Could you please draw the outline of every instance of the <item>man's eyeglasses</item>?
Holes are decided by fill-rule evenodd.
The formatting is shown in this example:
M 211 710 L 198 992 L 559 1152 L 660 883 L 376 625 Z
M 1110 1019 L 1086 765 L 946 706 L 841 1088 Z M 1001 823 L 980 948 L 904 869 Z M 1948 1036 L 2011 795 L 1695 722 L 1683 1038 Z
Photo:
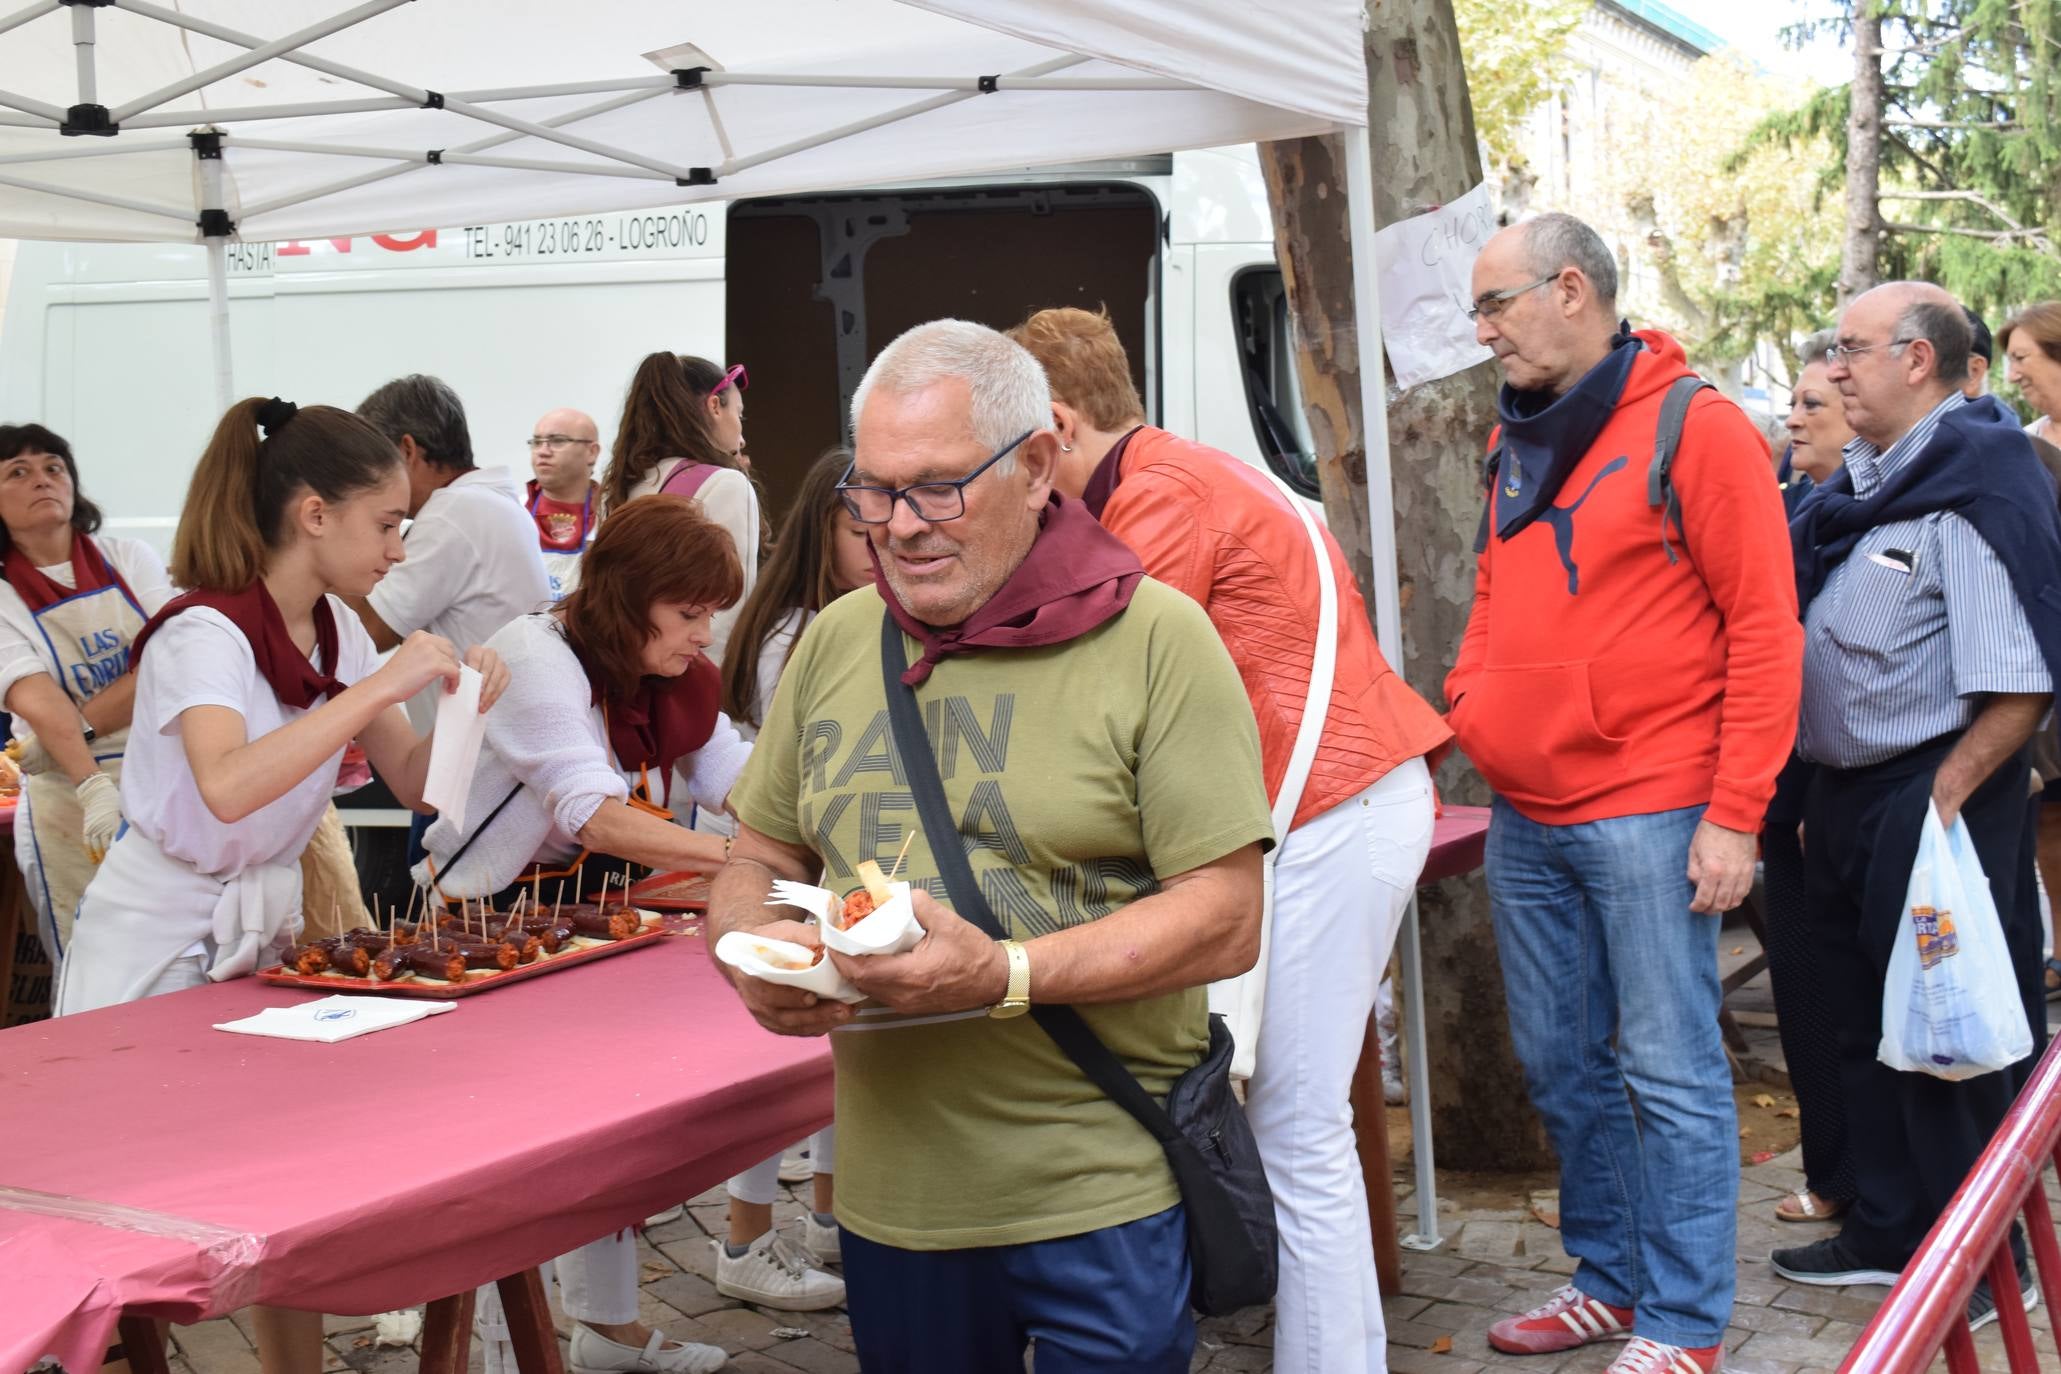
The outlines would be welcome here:
M 1830 368 L 1851 368 L 1851 359 L 1876 350 L 1885 348 L 1893 350 L 1917 341 L 1909 338 L 1891 340 L 1886 343 L 1859 347 L 1848 347 L 1835 344 L 1825 350 L 1824 359 Z
M 578 438 L 561 434 L 534 435 L 525 442 L 529 449 L 547 448 L 555 451 L 577 444 L 597 443 L 597 440 Z
M 930 524 L 959 519 L 965 512 L 964 488 L 1026 441 L 1036 430 L 1025 432 L 995 452 L 964 477 L 956 480 L 926 483 L 900 489 L 863 485 L 840 485 L 837 489 L 847 511 L 859 523 L 871 525 L 884 525 L 892 519 L 896 500 L 905 501 L 917 518 Z
M 1470 323 L 1485 317 L 1492 320 L 1500 316 L 1512 300 L 1524 294 L 1557 281 L 1562 272 L 1555 273 L 1526 284 L 1486 293 L 1476 299 L 1471 307 L 1465 309 L 1463 313 Z
M 710 389 L 710 396 L 718 395 L 734 384 L 740 392 L 748 388 L 748 374 L 745 366 L 741 364 L 730 367 L 721 380 Z

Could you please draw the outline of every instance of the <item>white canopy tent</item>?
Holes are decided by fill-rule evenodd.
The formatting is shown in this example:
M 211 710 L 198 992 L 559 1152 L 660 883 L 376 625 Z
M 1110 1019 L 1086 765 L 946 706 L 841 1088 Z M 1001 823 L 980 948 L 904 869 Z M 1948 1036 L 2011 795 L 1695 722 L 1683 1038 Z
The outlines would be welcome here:
M 259 242 L 811 192 L 1360 129 L 1368 119 L 1360 0 L 771 0 L 731 6 L 618 0 L 335 0 L 37 0 L 0 17 L 0 236 L 206 243 L 218 402 L 231 401 L 225 254 L 230 239 Z M 1390 662 L 1402 660 L 1367 137 L 1346 138 L 1378 637 Z M 1428 1115 L 1416 1112 L 1421 1235 L 1437 1240 Z M 1423 1043 L 1413 909 L 1403 943 L 1414 1043 Z M 1422 1054 L 1412 1056 L 1415 1101 L 1429 1102 Z

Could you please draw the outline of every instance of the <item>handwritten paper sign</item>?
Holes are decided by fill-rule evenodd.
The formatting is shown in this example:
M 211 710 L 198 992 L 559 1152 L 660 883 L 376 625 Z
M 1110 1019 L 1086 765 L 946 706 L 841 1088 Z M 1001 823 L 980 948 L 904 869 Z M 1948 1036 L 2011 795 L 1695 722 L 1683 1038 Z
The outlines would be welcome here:
M 1432 211 L 1378 230 L 1375 240 L 1384 343 L 1398 386 L 1404 389 L 1456 373 L 1492 357 L 1490 350 L 1478 343 L 1465 313 L 1471 302 L 1471 271 L 1482 246 L 1498 227 L 1485 185 L 1478 185 L 1463 196 Z

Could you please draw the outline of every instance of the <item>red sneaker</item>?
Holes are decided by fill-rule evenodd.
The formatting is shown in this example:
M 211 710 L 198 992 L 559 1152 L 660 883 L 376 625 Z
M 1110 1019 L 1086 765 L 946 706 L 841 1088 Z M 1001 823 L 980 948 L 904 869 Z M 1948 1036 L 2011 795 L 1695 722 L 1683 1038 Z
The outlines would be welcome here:
M 1538 1354 L 1564 1351 L 1600 1341 L 1626 1340 L 1632 1337 L 1633 1308 L 1612 1306 L 1588 1296 L 1572 1286 L 1564 1286 L 1545 1304 L 1519 1316 L 1506 1318 L 1492 1325 L 1487 1334 L 1489 1343 L 1500 1352 L 1515 1354 Z
M 1660 1344 L 1643 1338 L 1634 1338 L 1631 1343 L 1606 1370 L 1605 1374 L 1715 1374 L 1721 1367 L 1723 1348 L 1721 1344 L 1712 1347 L 1689 1349 Z

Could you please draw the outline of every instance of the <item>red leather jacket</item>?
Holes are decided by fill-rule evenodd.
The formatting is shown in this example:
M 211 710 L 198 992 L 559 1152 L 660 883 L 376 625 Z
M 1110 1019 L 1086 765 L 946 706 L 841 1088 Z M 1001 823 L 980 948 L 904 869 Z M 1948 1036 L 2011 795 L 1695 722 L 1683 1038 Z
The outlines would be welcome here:
M 1230 456 L 1146 425 L 1133 432 L 1118 458 L 1118 483 L 1101 512 L 1102 524 L 1136 551 L 1149 574 L 1202 604 L 1225 643 L 1246 687 L 1258 722 L 1268 794 L 1278 796 L 1307 700 L 1320 592 L 1314 555 L 1302 524 L 1267 478 Z M 1323 533 L 1338 588 L 1339 643 L 1331 702 L 1315 761 L 1293 822 L 1297 826 L 1356 794 L 1401 762 L 1426 754 L 1452 737 L 1442 718 L 1385 663 L 1351 570 L 1328 531 Z

